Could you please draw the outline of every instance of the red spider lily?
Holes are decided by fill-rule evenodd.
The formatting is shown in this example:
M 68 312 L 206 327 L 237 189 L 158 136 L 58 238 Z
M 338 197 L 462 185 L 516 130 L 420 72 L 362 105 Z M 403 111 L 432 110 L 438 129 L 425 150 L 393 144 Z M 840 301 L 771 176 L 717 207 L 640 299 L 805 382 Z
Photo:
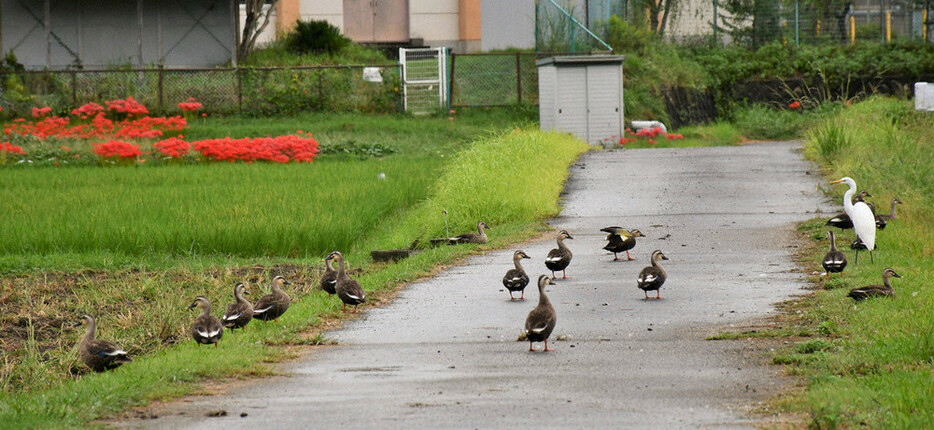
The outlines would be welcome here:
M 44 117 L 50 113 L 51 113 L 52 108 L 50 107 L 36 107 L 32 108 L 32 116 L 35 118 L 40 118 Z
M 187 102 L 181 102 L 176 105 L 183 111 L 188 112 L 192 112 L 200 110 L 204 106 L 200 102 L 196 102 L 194 98 L 189 98 Z
M 148 109 L 142 104 L 135 100 L 130 96 L 123 100 L 120 99 L 106 102 L 107 110 L 117 113 L 124 114 L 129 117 L 148 115 L 149 113 Z
M 13 154 L 25 154 L 22 147 L 14 145 L 8 142 L 0 142 L 0 151 L 4 151 Z
M 293 160 L 297 162 L 312 162 L 319 151 L 317 142 L 313 138 L 291 135 L 275 137 L 234 139 L 228 137 L 221 139 L 211 139 L 193 142 L 192 146 L 207 160 L 233 162 L 238 160 L 250 163 L 258 160 L 282 163 L 287 163 Z
M 177 137 L 174 137 L 158 142 L 152 146 L 157 151 L 168 157 L 175 158 L 180 158 L 188 154 L 191 144 Z
M 72 115 L 85 119 L 90 118 L 95 116 L 99 113 L 104 111 L 104 107 L 94 102 L 93 101 L 71 111 Z
M 801 107 L 801 103 L 798 101 L 794 101 L 787 106 L 792 109 L 797 109 Z
M 68 152 L 72 149 L 66 146 L 62 146 L 60 147 L 63 151 Z
M 116 158 L 123 159 L 136 158 L 142 154 L 139 148 L 139 145 L 132 144 L 128 142 L 113 140 L 111 140 L 105 143 L 94 144 L 94 152 L 102 158 Z

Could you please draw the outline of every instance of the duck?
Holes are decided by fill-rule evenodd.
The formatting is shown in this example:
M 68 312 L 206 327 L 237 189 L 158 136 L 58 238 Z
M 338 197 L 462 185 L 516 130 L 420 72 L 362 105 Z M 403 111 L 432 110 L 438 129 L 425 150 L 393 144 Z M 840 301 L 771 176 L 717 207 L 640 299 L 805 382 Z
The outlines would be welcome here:
M 844 177 L 838 180 L 829 182 L 832 184 L 844 183 L 850 188 L 844 193 L 843 202 L 844 209 L 852 221 L 854 231 L 857 237 L 870 253 L 872 259 L 872 252 L 875 248 L 875 242 L 876 228 L 875 217 L 871 209 L 863 202 L 852 203 L 851 199 L 856 191 L 856 184 L 854 180 L 848 177 Z M 858 257 L 856 262 L 858 265 Z
M 885 268 L 882 274 L 883 284 L 881 285 L 876 284 L 852 289 L 847 296 L 858 302 L 868 298 L 877 297 L 895 297 L 895 291 L 891 285 L 889 279 L 891 277 L 902 278 L 902 276 L 898 274 L 891 268 Z
M 877 223 L 879 219 L 886 221 L 893 221 L 898 219 L 898 215 L 895 214 L 895 205 L 899 205 L 903 203 L 898 197 L 892 198 L 892 207 L 887 214 L 880 214 L 876 215 Z
M 193 338 L 200 347 L 203 344 L 213 344 L 216 348 L 223 335 L 224 327 L 219 319 L 211 315 L 212 304 L 205 296 L 198 296 L 188 307 L 189 310 L 199 306 L 204 311 L 194 321 L 190 330 Z
M 324 273 L 320 279 L 320 288 L 324 291 L 330 296 L 336 294 L 336 290 L 335 288 L 337 281 L 337 271 L 335 271 L 332 265 L 332 261 L 326 258 L 322 260 L 325 262 L 326 268 Z
M 253 318 L 265 321 L 273 320 L 277 322 L 277 319 L 287 311 L 290 305 L 291 299 L 281 288 L 284 285 L 291 285 L 291 283 L 281 276 L 275 276 L 271 283 L 271 293 L 264 296 L 259 299 L 254 306 Z
M 602 228 L 600 231 L 609 233 L 606 239 L 608 243 L 603 249 L 614 253 L 614 261 L 620 261 L 616 253 L 626 251 L 628 261 L 636 260 L 629 255 L 629 250 L 633 249 L 636 244 L 636 237 L 645 237 L 637 228 L 630 231 L 620 227 L 614 226 Z
M 249 291 L 246 291 L 244 283 L 237 283 L 234 288 L 234 296 L 235 302 L 228 305 L 225 312 L 222 317 L 222 323 L 224 327 L 233 330 L 239 328 L 243 329 L 252 320 L 254 312 L 252 304 L 243 297 L 244 294 L 250 295 Z
M 80 360 L 92 370 L 96 372 L 102 372 L 115 369 L 123 364 L 133 361 L 129 357 L 126 351 L 118 347 L 112 342 L 96 338 L 96 330 L 97 326 L 96 319 L 90 315 L 82 315 L 82 322 L 87 325 L 87 331 L 78 345 Z
M 366 302 L 365 293 L 359 282 L 349 277 L 346 272 L 344 258 L 341 252 L 337 251 L 332 251 L 325 259 L 331 260 L 338 259 L 338 270 L 337 281 L 335 287 L 336 293 L 342 302 L 342 312 L 346 312 L 346 305 L 354 305 L 353 313 L 357 313 L 357 306 Z
M 485 229 L 494 230 L 484 222 L 479 222 L 477 225 L 477 233 L 464 233 L 454 237 L 448 238 L 448 242 L 451 244 L 474 243 L 483 244 L 487 243 L 488 237 L 486 234 Z
M 824 257 L 822 263 L 823 268 L 825 269 L 828 280 L 830 273 L 842 273 L 847 264 L 846 256 L 843 252 L 838 250 L 835 245 L 835 236 L 832 231 L 828 231 L 828 235 L 831 247 Z
M 553 351 L 553 349 L 549 349 L 547 341 L 556 324 L 556 315 L 555 310 L 545 292 L 546 285 L 556 285 L 547 275 L 543 274 L 538 277 L 539 302 L 536 307 L 531 310 L 526 318 L 525 327 L 525 338 L 530 342 L 529 351 L 536 351 L 533 347 L 533 342 L 544 342 L 544 347 L 543 351 Z
M 552 279 L 556 279 L 555 271 L 561 270 L 563 273 L 563 279 L 567 279 L 566 273 L 566 269 L 570 263 L 573 255 L 569 248 L 564 243 L 564 239 L 575 239 L 565 230 L 561 230 L 558 234 L 556 239 L 558 247 L 549 251 L 545 260 L 545 264 L 548 269 L 552 271 Z
M 655 250 L 651 256 L 651 265 L 642 269 L 637 279 L 637 284 L 638 288 L 643 290 L 646 299 L 650 298 L 646 292 L 653 290 L 657 292 L 656 299 L 661 299 L 660 294 L 660 289 L 666 280 L 667 274 L 663 267 L 658 262 L 662 260 L 669 260 L 669 258 L 663 254 L 661 250 Z
M 830 218 L 826 223 L 826 225 L 842 229 L 852 229 L 853 225 L 851 220 L 846 212 L 841 212 Z M 874 205 L 870 202 L 865 201 L 865 197 L 872 197 L 867 191 L 861 191 L 851 199 L 852 203 L 862 202 L 867 204 L 873 212 L 875 212 Z
M 524 290 L 529 283 L 530 279 L 521 264 L 521 259 L 532 259 L 523 250 L 516 250 L 513 255 L 513 260 L 515 268 L 507 271 L 503 278 L 503 284 L 509 292 L 510 300 L 515 300 L 514 296 L 514 292 L 521 292 L 521 296 L 518 300 L 524 300 Z

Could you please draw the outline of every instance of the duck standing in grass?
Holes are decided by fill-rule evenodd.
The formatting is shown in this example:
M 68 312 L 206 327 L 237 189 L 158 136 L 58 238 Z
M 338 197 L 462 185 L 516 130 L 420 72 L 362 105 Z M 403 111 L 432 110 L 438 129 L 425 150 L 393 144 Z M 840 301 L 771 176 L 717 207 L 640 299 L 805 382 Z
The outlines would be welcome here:
M 846 256 L 843 252 L 838 250 L 835 245 L 835 236 L 832 231 L 828 231 L 828 235 L 830 243 L 830 250 L 825 255 L 822 261 L 822 266 L 825 270 L 827 278 L 828 280 L 830 273 L 842 273 L 847 264 Z
M 897 197 L 892 199 L 891 203 L 890 212 L 887 214 L 876 214 L 876 224 L 878 229 L 884 229 L 888 221 L 897 220 L 896 207 L 897 204 L 902 204 L 902 201 Z
M 876 284 L 852 289 L 847 296 L 858 302 L 873 297 L 895 297 L 895 289 L 891 286 L 889 277 L 903 278 L 891 268 L 885 268 L 882 274 L 883 284 L 881 285 Z
M 661 250 L 657 250 L 652 253 L 651 260 L 651 265 L 642 269 L 637 279 L 637 284 L 638 288 L 643 290 L 646 299 L 650 298 L 646 293 L 653 290 L 657 293 L 656 299 L 661 299 L 660 294 L 660 289 L 666 280 L 667 274 L 665 270 L 658 262 L 662 260 L 670 260 L 664 255 Z
M 89 368 L 96 372 L 101 372 L 114 369 L 125 363 L 133 361 L 127 356 L 127 352 L 119 348 L 111 342 L 96 338 L 96 319 L 89 315 L 83 315 L 82 320 L 87 326 L 87 332 L 82 338 L 78 346 L 80 358 Z
M 342 302 L 342 312 L 346 312 L 346 306 L 350 305 L 354 306 L 353 313 L 357 313 L 357 306 L 366 302 L 365 293 L 359 282 L 349 277 L 346 272 L 343 254 L 338 251 L 334 251 L 325 258 L 329 260 L 338 259 L 338 269 L 337 280 L 335 288 L 338 296 Z
M 529 351 L 534 351 L 533 342 L 544 342 L 544 347 L 543 351 L 554 351 L 548 348 L 547 340 L 554 329 L 556 324 L 556 315 L 555 310 L 545 292 L 545 285 L 556 285 L 548 276 L 543 274 L 538 279 L 539 301 L 537 305 L 528 315 L 525 324 L 525 329 L 526 339 L 530 344 Z
M 510 300 L 515 300 L 513 293 L 518 291 L 521 292 L 520 300 L 524 300 L 524 291 L 530 280 L 527 274 L 521 264 L 521 259 L 530 259 L 532 258 L 521 250 L 515 251 L 513 256 L 514 268 L 507 271 L 503 278 L 503 284 L 509 292 Z
M 628 261 L 636 260 L 629 255 L 629 250 L 633 249 L 636 244 L 636 237 L 645 237 L 638 229 L 630 231 L 620 227 L 614 226 L 602 228 L 602 232 L 608 232 L 606 239 L 608 243 L 603 249 L 614 253 L 614 261 L 622 260 L 616 254 L 620 252 L 626 252 Z
M 244 328 L 253 318 L 253 305 L 242 296 L 250 292 L 246 291 L 244 283 L 237 283 L 234 289 L 234 296 L 235 302 L 228 305 L 226 310 L 222 318 L 222 323 L 224 327 L 233 330 L 239 328 Z
M 564 239 L 575 239 L 565 230 L 561 230 L 558 234 L 556 239 L 558 247 L 549 251 L 546 257 L 545 262 L 546 267 L 552 272 L 552 279 L 556 279 L 555 272 L 559 270 L 563 272 L 563 279 L 567 279 L 566 273 L 566 269 L 569 265 L 573 256 L 571 251 L 564 243 Z
M 327 293 L 328 293 L 329 297 L 336 294 L 337 272 L 333 267 L 330 259 L 325 258 L 324 260 L 326 267 L 324 274 L 320 277 L 320 288 Z
M 219 319 L 211 315 L 212 304 L 205 296 L 198 296 L 188 307 L 189 310 L 199 306 L 204 311 L 195 320 L 192 325 L 190 330 L 193 338 L 199 346 L 202 344 L 213 344 L 216 348 L 223 334 L 224 327 Z
M 288 310 L 291 301 L 289 296 L 280 288 L 284 285 L 292 285 L 289 281 L 285 280 L 282 276 L 275 276 L 271 283 L 271 293 L 264 296 L 259 299 L 254 306 L 253 314 L 253 318 L 265 321 L 273 320 L 275 321 Z

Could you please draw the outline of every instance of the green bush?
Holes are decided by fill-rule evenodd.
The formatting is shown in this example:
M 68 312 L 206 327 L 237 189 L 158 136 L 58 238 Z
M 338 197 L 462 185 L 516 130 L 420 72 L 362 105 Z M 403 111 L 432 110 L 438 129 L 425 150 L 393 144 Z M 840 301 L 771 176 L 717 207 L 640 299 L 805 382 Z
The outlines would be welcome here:
M 330 55 L 334 55 L 350 44 L 350 41 L 341 34 L 339 29 L 326 21 L 313 21 L 297 21 L 295 28 L 286 36 L 286 45 L 289 51 L 296 54 L 315 53 L 325 53 Z

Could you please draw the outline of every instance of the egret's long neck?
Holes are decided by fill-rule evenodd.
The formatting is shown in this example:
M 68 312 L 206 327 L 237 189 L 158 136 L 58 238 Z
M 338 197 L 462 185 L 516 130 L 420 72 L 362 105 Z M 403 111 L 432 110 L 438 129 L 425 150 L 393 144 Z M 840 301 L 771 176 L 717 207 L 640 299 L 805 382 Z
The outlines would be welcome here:
M 856 185 L 850 185 L 848 190 L 844 193 L 843 203 L 844 209 L 847 214 L 850 214 L 853 208 L 852 198 L 856 191 Z

